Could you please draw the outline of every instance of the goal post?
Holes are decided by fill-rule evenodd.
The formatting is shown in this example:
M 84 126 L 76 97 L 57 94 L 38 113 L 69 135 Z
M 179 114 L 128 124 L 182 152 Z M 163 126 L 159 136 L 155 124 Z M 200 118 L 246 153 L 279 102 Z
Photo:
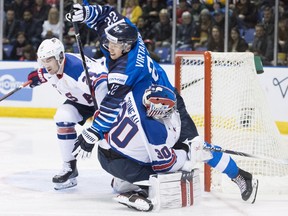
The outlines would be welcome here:
M 182 96 L 185 102 L 187 110 L 196 124 L 199 133 L 209 143 L 220 146 L 225 149 L 229 149 L 243 152 L 257 156 L 269 157 L 277 159 L 288 158 L 288 153 L 284 146 L 280 134 L 269 110 L 265 95 L 258 78 L 254 62 L 254 54 L 249 52 L 239 53 L 222 53 L 206 51 L 207 52 L 177 52 L 175 58 L 175 86 Z M 274 163 L 270 161 L 233 156 L 239 167 L 255 175 L 266 176 L 288 176 L 288 166 Z M 211 188 L 221 187 L 221 178 L 219 173 L 205 164 L 204 173 L 204 190 L 209 192 Z

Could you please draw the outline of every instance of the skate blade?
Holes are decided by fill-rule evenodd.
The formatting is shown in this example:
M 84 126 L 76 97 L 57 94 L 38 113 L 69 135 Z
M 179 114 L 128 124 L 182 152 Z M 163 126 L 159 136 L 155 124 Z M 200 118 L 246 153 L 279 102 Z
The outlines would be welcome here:
M 60 183 L 53 183 L 55 184 L 54 187 L 55 190 L 60 190 L 67 189 L 73 187 L 75 187 L 77 184 L 77 179 L 75 178 L 70 178 L 72 179 L 68 179 L 66 182 Z
M 127 196 L 124 196 L 120 194 L 118 196 L 114 198 L 114 200 L 121 204 L 122 204 L 130 208 L 134 209 L 138 211 L 145 211 L 143 212 L 151 211 L 153 209 L 153 205 L 152 204 L 145 201 L 141 199 L 137 199 L 133 202 L 131 202 Z
M 248 198 L 248 202 L 251 202 L 251 204 L 254 204 L 256 200 L 258 189 L 258 187 L 259 183 L 257 179 L 252 179 L 252 184 L 253 190 L 251 195 L 249 199 Z

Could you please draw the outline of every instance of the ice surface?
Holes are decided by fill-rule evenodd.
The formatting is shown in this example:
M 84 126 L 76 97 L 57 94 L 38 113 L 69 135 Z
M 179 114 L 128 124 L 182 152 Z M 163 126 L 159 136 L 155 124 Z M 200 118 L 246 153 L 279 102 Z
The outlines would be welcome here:
M 104 171 L 100 166 L 96 157 L 96 148 L 93 153 L 92 158 L 78 162 L 79 175 L 77 187 L 61 191 L 54 191 L 51 179 L 58 172 L 62 165 L 59 148 L 56 143 L 56 129 L 53 120 L 49 119 L 2 118 L 0 118 L 0 216 L 111 216 L 115 215 L 120 216 L 145 215 L 176 216 L 193 215 L 198 216 L 231 215 L 236 216 L 241 215 L 245 216 L 266 215 L 288 215 L 288 194 L 277 195 L 261 194 L 261 180 L 259 186 L 259 193 L 255 204 L 252 205 L 241 200 L 239 192 L 235 193 L 222 193 L 215 191 L 208 193 L 203 192 L 201 200 L 192 207 L 177 209 L 163 209 L 159 212 L 155 212 L 145 213 L 137 212 L 117 203 L 113 199 L 114 195 L 110 186 L 111 176 Z M 286 191 L 288 187 L 288 182 L 283 182 Z

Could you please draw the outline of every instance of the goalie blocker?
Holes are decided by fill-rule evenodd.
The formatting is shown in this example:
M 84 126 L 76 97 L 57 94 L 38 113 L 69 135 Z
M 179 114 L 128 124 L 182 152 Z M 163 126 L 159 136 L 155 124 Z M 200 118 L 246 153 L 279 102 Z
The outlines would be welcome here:
M 191 206 L 197 202 L 201 195 L 199 171 L 198 169 L 195 169 L 190 172 L 182 171 L 173 173 L 163 174 L 157 174 L 151 175 L 148 181 L 135 182 L 134 185 L 138 185 L 143 187 L 149 187 L 149 196 L 147 197 L 143 196 L 143 193 L 136 192 L 132 194 L 130 193 L 123 193 L 118 195 L 115 199 L 118 202 L 131 208 L 141 211 L 158 211 L 162 208 L 178 208 Z

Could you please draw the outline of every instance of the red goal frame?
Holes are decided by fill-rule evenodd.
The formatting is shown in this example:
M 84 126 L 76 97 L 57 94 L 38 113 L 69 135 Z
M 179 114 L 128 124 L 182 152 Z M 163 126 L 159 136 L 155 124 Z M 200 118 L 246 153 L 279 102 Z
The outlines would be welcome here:
M 197 51 L 180 51 L 182 52 L 177 52 L 175 56 L 175 86 L 181 95 L 181 64 L 182 56 L 185 55 L 194 54 L 203 55 L 204 57 L 204 96 L 205 94 L 204 103 L 204 140 L 209 143 L 211 143 L 211 66 L 212 68 L 211 61 L 211 53 L 208 51 L 203 52 Z M 211 167 L 207 164 L 205 162 L 204 167 L 204 189 L 207 193 L 211 191 Z

